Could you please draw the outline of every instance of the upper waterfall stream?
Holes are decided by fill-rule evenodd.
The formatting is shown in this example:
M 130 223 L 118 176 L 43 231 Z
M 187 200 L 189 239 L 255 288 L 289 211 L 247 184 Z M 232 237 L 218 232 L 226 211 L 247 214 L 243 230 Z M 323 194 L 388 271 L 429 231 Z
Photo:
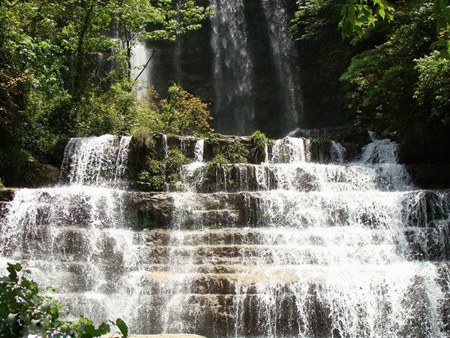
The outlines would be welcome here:
M 303 97 L 300 85 L 301 73 L 296 45 L 290 34 L 290 21 L 292 17 L 292 2 L 273 0 L 248 1 L 244 0 L 211 0 L 203 2 L 212 8 L 212 16 L 202 29 L 186 37 L 182 36 L 172 45 L 166 44 L 163 49 L 159 43 L 146 42 L 138 42 L 132 51 L 131 68 L 131 81 L 140 73 L 139 82 L 135 85 L 139 98 L 145 100 L 145 87 L 153 86 L 164 97 L 167 90 L 167 84 L 174 81 L 189 92 L 199 95 L 202 100 L 208 102 L 214 119 L 211 123 L 217 132 L 226 134 L 247 135 L 258 129 L 273 135 L 284 134 L 297 127 L 303 118 Z
M 5 207 L 0 234 L 2 266 L 8 261 L 21 261 L 39 283 L 53 286 L 59 291 L 56 295 L 72 314 L 83 314 L 98 321 L 120 317 L 125 320 L 133 333 L 196 333 L 211 337 L 386 337 L 398 336 L 448 337 L 449 289 L 450 276 L 448 266 L 449 245 L 450 195 L 447 191 L 422 191 L 413 186 L 405 168 L 397 162 L 397 144 L 388 140 L 374 140 L 363 148 L 358 160 L 345 162 L 345 147 L 330 141 L 328 163 L 314 163 L 311 139 L 286 137 L 267 147 L 264 161 L 260 164 L 236 163 L 213 165 L 207 161 L 206 140 L 196 139 L 190 164 L 182 166 L 178 191 L 156 192 L 138 192 L 124 189 L 130 138 L 106 135 L 101 137 L 71 139 L 66 147 L 60 185 L 52 188 L 20 189 Z M 164 135 L 159 152 L 168 158 L 170 141 Z M 187 144 L 181 138 L 179 149 L 187 153 Z

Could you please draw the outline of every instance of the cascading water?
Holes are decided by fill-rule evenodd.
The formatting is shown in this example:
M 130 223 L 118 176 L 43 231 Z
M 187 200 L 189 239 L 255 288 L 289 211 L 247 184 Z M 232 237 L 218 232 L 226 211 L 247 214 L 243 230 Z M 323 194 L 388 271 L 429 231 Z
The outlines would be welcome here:
M 182 139 L 179 146 L 183 153 L 191 153 L 192 162 L 182 168 L 179 192 L 155 193 L 131 192 L 104 187 L 115 180 L 115 174 L 126 161 L 125 140 L 107 138 L 102 139 L 76 139 L 69 142 L 63 167 L 71 169 L 67 176 L 75 182 L 87 182 L 92 186 L 72 185 L 48 189 L 19 190 L 10 204 L 1 228 L 2 260 L 22 260 L 45 285 L 52 285 L 60 290 L 59 296 L 72 313 L 88 315 L 98 321 L 121 316 L 135 333 L 185 332 L 202 334 L 211 337 L 369 337 L 402 336 L 443 337 L 448 335 L 449 291 L 450 279 L 447 261 L 450 256 L 448 229 L 450 217 L 450 195 L 447 191 L 416 191 L 402 165 L 397 164 L 397 145 L 387 140 L 375 140 L 365 147 L 358 162 L 344 163 L 343 147 L 336 143 L 330 143 L 331 164 L 313 163 L 312 142 L 307 139 L 290 137 L 278 140 L 268 148 L 267 160 L 260 164 L 231 164 L 218 166 L 204 161 L 209 157 L 205 139 Z M 104 169 L 91 157 L 93 153 L 113 160 L 104 159 L 102 163 L 116 163 L 117 170 Z M 167 154 L 174 141 L 163 136 L 159 153 Z M 131 216 L 148 215 L 147 224 L 139 223 Z M 165 208 L 171 212 L 161 221 L 155 216 Z M 98 171 L 107 173 L 111 181 L 97 179 Z
M 134 310 L 135 297 L 132 274 L 136 274 L 143 259 L 144 252 L 139 250 L 142 245 L 142 236 L 125 227 L 127 223 L 124 211 L 124 190 L 113 188 L 123 185 L 127 166 L 130 137 L 120 137 L 105 135 L 100 137 L 72 138 L 66 146 L 62 168 L 61 185 L 53 188 L 23 189 L 17 191 L 13 200 L 7 208 L 0 234 L 2 267 L 9 261 L 21 261 L 24 266 L 32 271 L 32 277 L 42 284 L 54 286 L 59 291 L 56 295 L 73 315 L 82 314 L 101 319 L 129 316 Z
M 215 14 L 211 17 L 212 31 L 211 43 L 214 55 L 214 69 L 215 111 L 226 112 L 216 116 L 216 123 L 221 126 L 222 131 L 227 132 L 238 126 L 240 134 L 250 133 L 254 128 L 255 109 L 253 100 L 252 77 L 252 64 L 248 48 L 246 20 L 244 14 L 244 0 L 211 0 L 211 5 Z
M 153 52 L 146 46 L 145 42 L 140 41 L 135 44 L 132 50 L 132 56 L 130 61 L 131 65 L 131 79 L 129 80 L 136 81 L 135 88 L 137 95 L 137 99 L 142 99 L 147 89 L 152 82 L 151 78 L 152 68 L 152 64 L 150 59 Z
M 420 227 L 408 227 L 409 217 L 416 212 L 426 214 L 430 210 L 417 208 L 418 200 L 423 201 L 423 193 L 414 190 L 403 167 L 395 163 L 396 145 L 388 140 L 376 140 L 365 148 L 360 161 L 343 165 L 343 147 L 332 142 L 330 152 L 335 152 L 335 164 L 311 163 L 310 141 L 299 138 L 286 138 L 275 142 L 271 149 L 270 161 L 257 165 L 231 165 L 217 181 L 228 181 L 228 186 L 236 185 L 230 192 L 194 193 L 202 190 L 203 179 L 198 179 L 185 193 L 172 193 L 174 199 L 183 203 L 175 203 L 175 230 L 165 235 L 170 238 L 167 256 L 169 267 L 163 279 L 152 279 L 165 306 L 164 324 L 159 327 L 165 332 L 197 332 L 212 336 L 314 337 L 343 336 L 383 336 L 416 335 L 432 337 L 445 335 L 443 322 L 447 285 L 443 283 L 442 266 L 428 262 L 415 261 L 415 246 L 421 236 L 429 239 L 427 222 Z M 436 203 L 441 208 L 433 222 L 448 225 L 450 203 L 447 197 Z M 207 176 L 208 166 L 196 166 L 197 177 Z M 242 202 L 242 209 L 254 214 L 235 216 L 235 207 Z M 434 240 L 446 238 L 434 233 Z M 258 181 L 249 192 L 252 180 Z M 231 176 L 233 170 L 240 174 Z
M 99 137 L 79 138 L 74 138 L 70 139 L 65 149 L 62 170 L 63 175 L 67 175 L 68 181 L 72 184 L 78 184 L 102 186 L 103 185 L 119 184 L 125 173 L 126 169 L 128 154 L 128 150 L 131 137 L 124 137 L 118 138 L 112 135 L 104 135 Z
M 297 126 L 299 122 L 299 116 L 302 112 L 303 108 L 303 104 L 301 92 L 299 85 L 299 72 L 296 59 L 296 50 L 290 34 L 290 20 L 286 10 L 284 1 L 276 0 L 261 0 L 264 10 L 264 14 L 266 18 L 269 31 L 269 36 L 273 58 L 278 77 L 278 83 L 283 88 L 282 92 L 284 109 L 283 121 L 287 124 L 284 127 L 286 132 Z

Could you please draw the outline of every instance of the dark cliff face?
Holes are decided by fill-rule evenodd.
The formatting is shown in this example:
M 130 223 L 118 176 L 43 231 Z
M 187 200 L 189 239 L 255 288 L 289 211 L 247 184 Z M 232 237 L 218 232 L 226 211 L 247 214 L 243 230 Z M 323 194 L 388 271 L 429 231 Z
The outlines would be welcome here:
M 214 24 L 212 20 L 205 22 L 201 30 L 190 33 L 174 44 L 166 46 L 157 53 L 152 61 L 150 81 L 163 94 L 172 80 L 186 89 L 210 103 L 214 118 L 214 127 L 217 132 L 229 134 L 247 135 L 258 129 L 273 137 L 280 137 L 297 128 L 302 116 L 299 59 L 296 48 L 287 52 L 277 61 L 277 53 L 280 58 L 279 48 L 273 47 L 273 34 L 270 25 L 277 25 L 281 22 L 271 22 L 267 20 L 278 20 L 274 17 L 268 18 L 261 1 L 247 0 L 244 3 L 244 13 L 240 13 L 245 20 L 245 32 L 241 31 L 240 39 L 244 33 L 246 41 L 246 49 L 241 51 L 248 56 L 251 78 L 250 89 L 243 100 L 219 97 L 220 96 L 230 96 L 230 92 L 235 91 L 241 74 L 232 74 L 234 70 L 225 68 L 225 61 L 217 60 L 232 47 L 226 46 L 220 51 L 214 48 Z M 283 29 L 289 29 L 289 22 L 296 8 L 295 0 L 281 1 L 286 19 Z M 293 99 L 299 102 L 293 110 L 286 105 L 288 76 L 294 79 L 295 91 Z M 217 62 L 222 62 L 222 76 L 218 85 Z M 255 118 L 245 117 L 250 104 Z M 290 64 L 286 75 L 279 69 L 285 66 Z M 239 63 L 238 56 L 230 55 L 231 60 Z M 222 47 L 231 41 L 219 41 Z M 218 37 L 223 39 L 223 30 Z M 238 25 L 237 29 L 243 28 Z
M 349 118 L 343 115 L 343 97 L 339 77 L 348 65 L 353 52 L 349 47 L 348 42 L 342 40 L 338 27 L 338 18 L 327 27 L 325 41 L 306 41 L 294 42 L 291 36 L 291 21 L 297 8 L 296 0 L 274 1 L 234 0 L 232 6 L 243 4 L 241 10 L 233 6 L 235 25 L 226 25 L 223 18 L 218 28 L 213 18 L 204 23 L 202 29 L 188 34 L 172 45 L 158 46 L 163 48 L 157 52 L 151 64 L 150 82 L 163 94 L 172 80 L 209 103 L 214 117 L 213 125 L 217 132 L 226 134 L 249 135 L 255 130 L 260 130 L 274 138 L 283 137 L 298 127 L 307 128 L 319 128 L 349 124 Z M 237 92 L 246 76 L 250 77 L 249 90 L 244 93 Z M 205 5 L 216 3 L 212 0 L 200 2 Z M 233 55 L 233 38 L 238 40 L 234 46 L 236 50 Z M 239 69 L 239 63 L 250 63 L 244 66 Z M 240 53 L 245 53 L 243 60 Z M 239 30 L 233 32 L 232 28 Z

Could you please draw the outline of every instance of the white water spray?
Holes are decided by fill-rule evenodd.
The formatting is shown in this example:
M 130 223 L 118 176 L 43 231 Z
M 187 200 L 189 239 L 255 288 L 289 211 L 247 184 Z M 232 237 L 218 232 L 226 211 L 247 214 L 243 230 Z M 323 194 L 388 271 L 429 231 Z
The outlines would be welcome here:
M 73 314 L 82 313 L 100 320 L 121 316 L 137 333 L 184 332 L 223 337 L 314 337 L 370 337 L 403 336 L 445 337 L 448 287 L 448 223 L 450 219 L 450 193 L 415 190 L 402 166 L 395 163 L 396 145 L 390 141 L 375 140 L 365 148 L 360 160 L 353 163 L 322 164 L 311 162 L 310 142 L 306 139 L 292 137 L 276 141 L 266 164 L 226 164 L 215 177 L 225 191 L 201 192 L 203 175 L 209 170 L 205 162 L 203 140 L 196 140 L 192 164 L 184 165 L 182 176 L 183 192 L 144 195 L 143 204 L 158 198 L 171 204 L 171 222 L 164 228 L 133 231 L 125 228 L 128 221 L 123 215 L 125 192 L 114 189 L 74 185 L 51 189 L 21 190 L 10 204 L 5 226 L 1 227 L 2 259 L 22 259 L 41 280 L 61 288 L 60 298 L 69 304 Z M 92 170 L 86 170 L 80 177 L 90 177 Z
M 284 118 L 283 119 L 287 124 L 285 127 L 287 132 L 293 126 L 297 126 L 299 121 L 299 116 L 303 108 L 302 96 L 299 86 L 299 71 L 295 65 L 297 64 L 296 55 L 296 49 L 290 35 L 290 28 L 289 24 L 290 20 L 285 7 L 284 1 L 276 0 L 261 0 L 268 25 L 271 48 L 276 70 L 278 75 L 278 80 L 283 89 Z
M 134 81 L 137 77 L 137 81 L 134 87 L 136 91 L 138 100 L 143 99 L 146 92 L 149 86 L 152 82 L 151 78 L 152 68 L 152 64 L 149 60 L 152 52 L 148 48 L 144 42 L 140 41 L 132 48 L 131 67 L 131 80 Z
M 214 72 L 215 102 L 216 110 L 224 112 L 218 116 L 223 118 L 225 111 L 227 117 L 221 124 L 229 124 L 223 128 L 237 127 L 241 134 L 247 133 L 254 129 L 255 110 L 252 95 L 252 76 L 253 68 L 248 47 L 246 22 L 244 14 L 244 2 L 241 0 L 211 0 L 210 3 L 215 13 L 211 18 L 212 32 L 211 43 L 214 54 Z

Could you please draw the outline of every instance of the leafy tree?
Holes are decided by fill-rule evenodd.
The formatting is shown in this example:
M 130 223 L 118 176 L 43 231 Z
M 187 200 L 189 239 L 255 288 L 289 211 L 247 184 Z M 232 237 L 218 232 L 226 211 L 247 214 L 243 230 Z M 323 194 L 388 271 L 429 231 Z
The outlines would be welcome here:
M 393 5 L 386 0 L 347 0 L 343 6 L 341 12 L 341 20 L 339 24 L 343 38 L 355 35 L 360 38 L 366 34 L 376 26 L 377 22 L 382 21 L 390 22 L 394 19 L 395 13 L 395 9 Z M 435 27 L 438 39 L 435 46 L 440 48 L 444 57 L 449 57 L 450 49 L 450 5 L 448 0 L 434 0 L 433 10 L 432 14 L 435 22 Z M 401 7 L 405 4 L 402 1 L 392 1 Z M 413 5 L 420 5 L 423 1 L 412 1 Z
M 354 57 L 350 65 L 341 77 L 346 89 L 347 109 L 352 112 L 361 126 L 379 130 L 398 130 L 407 120 L 411 120 L 414 115 L 415 105 L 413 98 L 417 77 L 417 73 L 414 68 L 416 59 L 427 53 L 434 35 L 434 29 L 432 15 L 433 6 L 429 1 L 416 6 L 403 8 L 402 12 L 397 12 L 399 17 L 396 22 L 396 27 L 392 29 L 385 42 L 372 49 L 368 49 Z
M 61 306 L 58 301 L 48 296 L 42 295 L 37 283 L 32 280 L 27 279 L 24 274 L 18 275 L 22 271 L 22 267 L 19 263 L 13 264 L 9 263 L 7 268 L 8 272 L 8 276 L 4 276 L 0 278 L 0 333 L 1 337 L 24 337 L 37 334 L 42 336 L 63 337 L 67 336 L 85 338 L 97 337 L 109 333 L 110 329 L 110 325 L 106 323 L 101 323 L 97 328 L 91 320 L 81 316 L 72 321 L 66 321 L 61 318 Z M 113 324 L 117 326 L 124 338 L 128 337 L 128 329 L 125 323 L 121 319 L 117 319 Z M 46 292 L 53 291 L 50 287 Z
M 343 37 L 348 37 L 354 34 L 358 36 L 364 35 L 369 30 L 373 29 L 377 22 L 384 20 L 389 22 L 393 20 L 394 8 L 387 0 L 349 0 L 342 6 L 341 15 L 341 20 L 339 24 Z
M 131 51 L 134 44 L 140 39 L 150 39 L 154 41 L 173 41 L 177 36 L 199 28 L 201 21 L 209 15 L 209 10 L 189 0 L 159 0 L 155 1 L 139 0 L 63 0 L 24 0 L 18 1 L 0 0 L 0 139 L 3 149 L 0 149 L 0 157 L 5 160 L 0 166 L 0 174 L 8 184 L 17 184 L 16 175 L 12 175 L 16 167 L 24 168 L 23 163 L 35 163 L 39 161 L 59 165 L 57 157 L 53 155 L 55 147 L 68 137 L 113 132 L 128 133 L 135 123 L 137 103 L 132 92 L 134 79 L 129 79 Z M 34 167 L 27 164 L 25 171 Z M 111 38 L 116 34 L 119 39 Z
M 429 115 L 428 119 L 434 120 L 438 123 L 442 123 L 443 126 L 450 126 L 450 59 L 441 57 L 437 51 L 431 52 L 431 54 L 416 60 L 416 64 L 415 68 L 419 74 L 415 94 L 414 96 L 420 106 L 431 110 L 431 114 Z
M 145 0 L 116 0 L 115 5 L 115 19 L 117 22 L 117 30 L 122 46 L 126 53 L 127 65 L 127 73 L 129 78 L 131 71 L 131 63 L 132 49 L 139 40 L 174 42 L 181 35 L 185 34 L 190 31 L 201 29 L 201 22 L 208 18 L 211 12 L 210 9 L 196 5 L 194 0 L 160 0 L 152 2 Z M 140 73 L 136 79 L 131 79 L 135 81 L 139 79 Z
M 210 121 L 212 118 L 208 109 L 208 104 L 204 103 L 197 97 L 189 93 L 179 86 L 174 84 L 168 88 L 168 97 L 162 100 L 154 88 L 150 88 L 147 97 L 147 101 L 143 104 L 143 108 L 140 112 L 135 125 L 135 132 L 144 129 L 161 132 L 169 134 L 188 135 L 194 133 L 205 134 L 211 131 Z

